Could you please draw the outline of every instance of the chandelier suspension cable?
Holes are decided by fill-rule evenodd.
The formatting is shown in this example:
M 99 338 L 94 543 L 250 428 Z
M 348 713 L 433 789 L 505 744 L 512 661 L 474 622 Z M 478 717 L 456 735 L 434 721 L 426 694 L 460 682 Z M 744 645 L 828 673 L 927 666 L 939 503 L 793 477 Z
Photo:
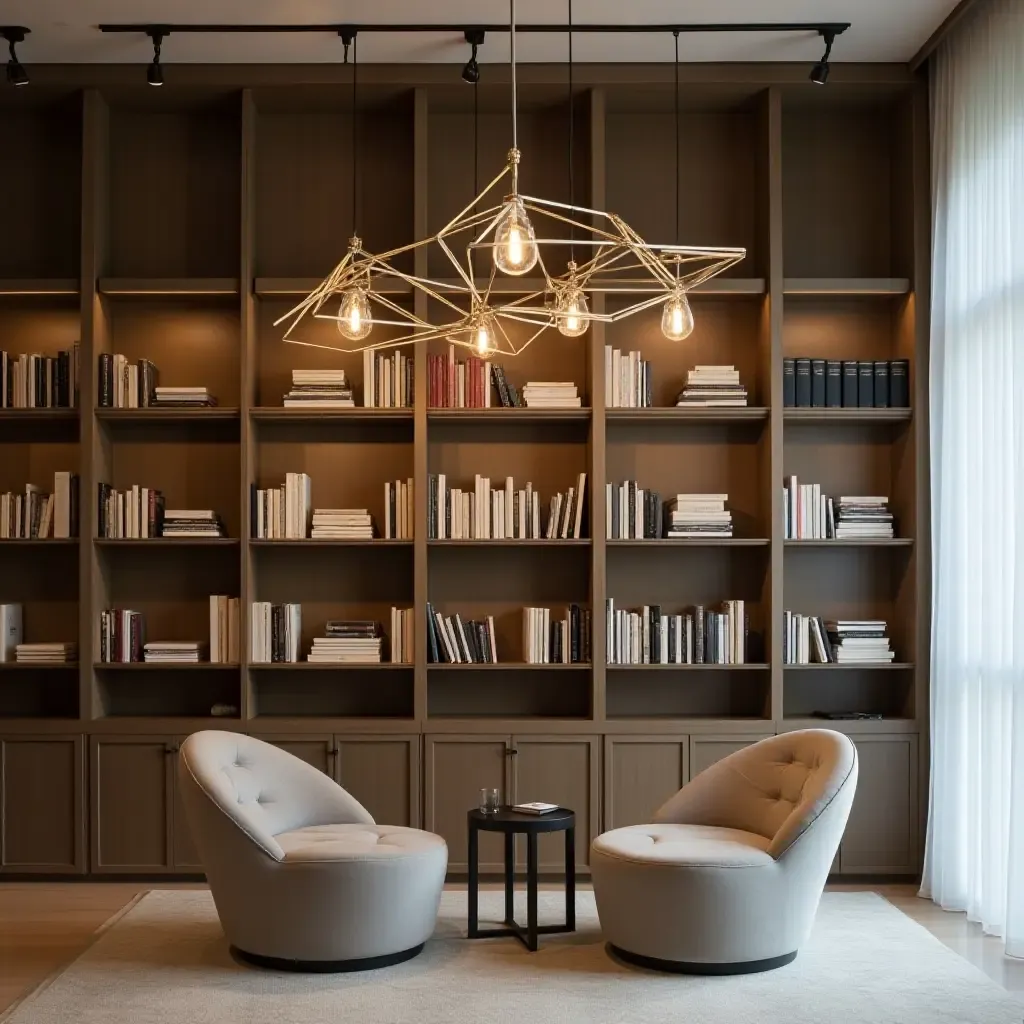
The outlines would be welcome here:
M 675 239 L 677 246 L 681 241 L 680 202 L 680 121 L 679 98 L 679 31 L 675 29 L 674 34 L 675 55 L 674 70 L 674 108 L 675 130 Z
M 568 90 L 569 120 L 568 147 L 569 201 L 571 207 L 575 208 L 574 187 L 574 105 L 573 82 L 573 65 L 572 0 L 568 0 Z M 570 260 L 575 263 L 575 224 L 570 225 Z
M 358 58 L 358 36 L 354 34 L 353 39 L 352 82 L 351 102 L 352 132 L 351 148 L 352 152 L 352 217 L 353 235 L 356 235 L 357 205 L 358 146 L 358 134 L 357 125 L 358 119 L 357 94 L 358 84 L 357 80 Z
M 478 94 L 479 82 L 479 76 L 473 84 L 473 192 L 475 197 L 479 194 L 478 175 L 479 153 L 479 98 Z M 478 204 L 474 200 L 474 213 L 476 213 Z
M 516 57 L 515 4 L 515 0 L 510 0 L 511 85 L 512 95 L 512 148 L 517 157 L 513 159 L 512 175 L 513 193 L 518 192 L 518 165 L 517 118 L 517 90 Z

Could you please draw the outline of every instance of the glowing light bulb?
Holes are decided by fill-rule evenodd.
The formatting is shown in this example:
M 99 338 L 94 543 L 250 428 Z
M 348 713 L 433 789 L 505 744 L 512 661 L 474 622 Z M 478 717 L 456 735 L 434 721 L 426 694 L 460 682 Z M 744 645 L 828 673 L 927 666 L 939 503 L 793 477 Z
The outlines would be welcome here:
M 694 321 L 691 309 L 684 289 L 678 287 L 664 304 L 661 325 L 662 332 L 665 338 L 672 341 L 681 341 L 690 335 L 694 328 Z
M 503 273 L 515 276 L 527 273 L 536 265 L 539 254 L 535 232 L 521 200 L 517 197 L 510 202 L 506 211 L 495 230 L 493 246 L 493 257 L 496 267 Z
M 560 334 L 567 337 L 580 337 L 587 331 L 589 324 L 588 314 L 589 310 L 585 294 L 579 286 L 570 280 L 569 284 L 562 293 L 555 307 L 556 327 Z
M 337 320 L 337 330 L 346 338 L 352 340 L 362 340 L 370 334 L 372 329 L 372 312 L 370 307 L 368 295 L 365 289 L 358 287 L 352 287 L 343 293 Z
M 478 321 L 473 330 L 473 340 L 478 356 L 485 357 L 493 352 L 495 347 L 494 342 L 492 318 L 485 316 Z

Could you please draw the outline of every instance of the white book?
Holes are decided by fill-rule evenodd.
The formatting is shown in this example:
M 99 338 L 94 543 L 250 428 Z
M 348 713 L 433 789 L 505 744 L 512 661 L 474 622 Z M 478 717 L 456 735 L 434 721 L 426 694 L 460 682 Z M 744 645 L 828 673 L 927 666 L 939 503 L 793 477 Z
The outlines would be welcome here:
M 23 617 L 23 609 L 21 604 L 0 604 L 0 662 L 8 662 L 16 660 L 16 647 L 22 643 Z

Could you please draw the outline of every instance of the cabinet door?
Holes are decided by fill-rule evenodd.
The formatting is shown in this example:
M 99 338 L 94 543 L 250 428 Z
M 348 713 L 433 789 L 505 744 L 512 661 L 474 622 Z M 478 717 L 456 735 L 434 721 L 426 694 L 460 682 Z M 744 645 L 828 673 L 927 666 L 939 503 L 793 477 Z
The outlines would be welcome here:
M 575 857 L 577 868 L 588 871 L 590 844 L 597 834 L 599 819 L 599 738 L 583 736 L 530 736 L 516 735 L 512 742 L 512 763 L 514 772 L 513 799 L 516 803 L 538 801 L 558 804 L 574 811 L 576 816 L 575 839 Z M 538 845 L 539 868 L 543 872 L 563 873 L 565 863 L 565 834 L 559 832 L 539 837 Z M 517 843 L 517 866 L 525 868 L 525 837 Z
M 173 744 L 174 755 L 171 759 L 172 784 L 174 793 L 172 809 L 172 860 L 175 870 L 183 872 L 203 872 L 203 866 L 199 854 L 192 837 L 178 783 L 178 760 L 181 745 L 186 737 L 177 737 Z
M 333 737 L 329 734 L 316 734 L 296 736 L 261 735 L 257 738 L 274 745 L 297 757 L 333 778 L 336 774 L 335 765 L 335 749 Z
M 505 735 L 436 735 L 425 736 L 425 828 L 442 836 L 449 846 L 449 872 L 467 872 L 467 813 L 479 805 L 480 788 L 499 788 L 503 801 L 508 800 L 510 736 Z M 481 833 L 479 845 L 479 868 L 481 872 L 501 872 L 503 868 L 503 841 L 501 835 Z
M 81 873 L 85 871 L 84 811 L 84 740 L 82 736 L 13 736 L 0 739 L 0 872 Z
M 146 736 L 93 736 L 91 745 L 91 868 L 95 872 L 155 873 L 173 870 L 173 853 L 172 849 L 175 751 L 176 737 Z
M 703 735 L 691 735 L 689 742 L 689 779 L 694 778 L 701 772 L 723 758 L 739 750 L 773 734 L 768 732 L 761 734 Z
M 336 737 L 338 782 L 362 804 L 379 824 L 419 827 L 421 819 L 420 806 L 420 735 L 340 735 Z
M 842 874 L 917 874 L 920 869 L 917 838 L 918 808 L 918 737 L 912 733 L 852 737 L 858 750 L 859 772 L 857 791 L 840 850 L 840 870 Z
M 629 825 L 650 823 L 656 810 L 686 783 L 688 776 L 689 746 L 687 737 L 622 735 L 605 737 L 604 780 L 604 828 L 608 830 Z

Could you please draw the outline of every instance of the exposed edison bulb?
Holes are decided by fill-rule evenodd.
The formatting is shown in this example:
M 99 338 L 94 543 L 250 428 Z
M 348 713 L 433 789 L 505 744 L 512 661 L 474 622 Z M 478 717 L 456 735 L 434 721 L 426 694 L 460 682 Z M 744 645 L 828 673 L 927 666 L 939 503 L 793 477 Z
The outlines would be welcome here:
M 694 321 L 691 309 L 684 289 L 678 287 L 664 304 L 661 325 L 662 332 L 665 338 L 671 341 L 681 341 L 690 335 L 694 328 Z
M 473 328 L 472 340 L 477 353 L 481 357 L 488 357 L 495 350 L 493 317 L 483 315 L 476 323 Z
M 346 290 L 343 294 L 336 323 L 338 331 L 346 338 L 352 340 L 361 340 L 367 337 L 372 329 L 372 314 L 368 297 L 366 290 L 360 287 L 354 287 Z
M 516 276 L 528 273 L 536 265 L 539 254 L 534 228 L 520 199 L 516 197 L 510 204 L 495 230 L 493 246 L 493 257 L 496 267 L 503 273 Z
M 556 325 L 560 334 L 567 337 L 579 337 L 585 333 L 589 325 L 588 315 L 589 311 L 585 293 L 578 285 L 570 284 L 561 295 L 555 309 Z

